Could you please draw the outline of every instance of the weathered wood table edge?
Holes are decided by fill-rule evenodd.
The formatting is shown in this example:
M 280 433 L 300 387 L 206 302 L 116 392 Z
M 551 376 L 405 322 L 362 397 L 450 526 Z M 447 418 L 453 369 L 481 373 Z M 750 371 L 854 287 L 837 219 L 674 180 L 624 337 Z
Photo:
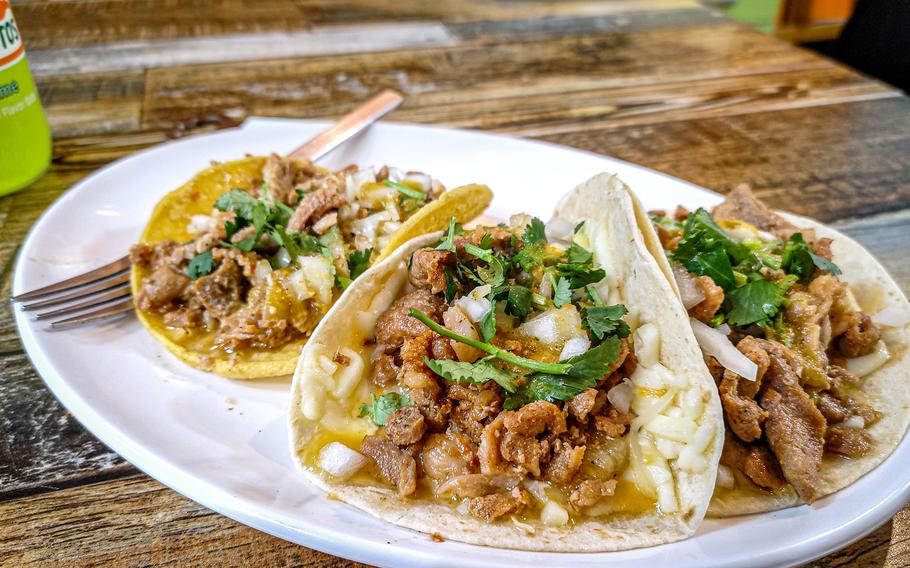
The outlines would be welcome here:
M 203 7 L 181 0 L 169 11 L 149 12 L 147 3 L 138 0 L 98 3 L 19 1 L 14 8 L 57 140 L 51 172 L 26 191 L 0 200 L 0 247 L 6 296 L 17 247 L 39 213 L 66 188 L 108 162 L 170 138 L 232 125 L 253 114 L 311 117 L 335 117 L 368 92 L 387 86 L 403 90 L 409 101 L 390 119 L 485 129 L 544 139 L 623 158 L 720 191 L 747 181 L 772 205 L 832 222 L 860 240 L 888 267 L 905 290 L 910 289 L 910 264 L 905 260 L 910 194 L 910 103 L 901 93 L 826 60 L 718 18 L 687 0 L 645 0 L 551 5 L 532 2 L 466 2 L 456 11 L 434 3 L 307 0 L 226 1 Z M 121 565 L 194 564 L 337 564 L 341 560 L 266 536 L 204 509 L 137 472 L 83 430 L 46 391 L 23 353 L 9 311 L 0 318 L 0 364 L 3 368 L 0 439 L 0 563 L 13 566 L 58 563 Z M 883 528 L 812 565 L 908 565 L 905 510 Z

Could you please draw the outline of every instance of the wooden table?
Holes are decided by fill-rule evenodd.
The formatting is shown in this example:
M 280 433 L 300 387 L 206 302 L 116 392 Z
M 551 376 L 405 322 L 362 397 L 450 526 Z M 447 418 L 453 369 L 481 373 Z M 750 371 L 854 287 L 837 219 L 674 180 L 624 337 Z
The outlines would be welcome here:
M 249 115 L 333 118 L 384 86 L 405 92 L 408 102 L 391 116 L 393 120 L 483 129 L 548 140 L 633 161 L 719 191 L 747 181 L 771 205 L 830 222 L 860 240 L 888 267 L 906 291 L 910 289 L 910 101 L 896 90 L 825 59 L 717 17 L 688 0 L 630 0 L 550 3 L 531 0 L 462 0 L 458 3 L 400 0 L 16 0 L 14 9 L 55 135 L 54 162 L 48 174 L 22 193 L 0 199 L 0 260 L 4 295 L 8 293 L 17 246 L 39 214 L 65 189 L 107 163 L 167 139 L 237 124 Z M 207 510 L 140 473 L 85 431 L 45 388 L 25 356 L 8 309 L 0 315 L 0 565 L 88 565 L 341 565 L 344 561 L 272 538 Z M 864 539 L 811 565 L 910 565 L 910 508 Z

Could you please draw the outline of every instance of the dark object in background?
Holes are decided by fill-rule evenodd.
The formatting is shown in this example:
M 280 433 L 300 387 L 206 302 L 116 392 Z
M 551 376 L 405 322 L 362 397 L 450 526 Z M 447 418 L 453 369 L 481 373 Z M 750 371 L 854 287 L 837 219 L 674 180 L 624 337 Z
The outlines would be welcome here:
M 827 46 L 818 46 L 818 50 L 862 72 L 887 82 L 905 91 L 910 93 L 910 0 L 859 0 L 851 17 L 836 40 Z

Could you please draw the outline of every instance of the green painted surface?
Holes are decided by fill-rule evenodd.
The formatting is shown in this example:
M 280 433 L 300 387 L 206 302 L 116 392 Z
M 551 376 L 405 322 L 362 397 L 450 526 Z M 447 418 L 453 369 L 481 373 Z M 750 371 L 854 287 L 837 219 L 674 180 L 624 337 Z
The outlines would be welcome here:
M 728 17 L 749 25 L 765 33 L 773 33 L 775 19 L 780 1 L 776 0 L 732 0 L 734 1 L 705 2 L 710 6 L 720 10 Z

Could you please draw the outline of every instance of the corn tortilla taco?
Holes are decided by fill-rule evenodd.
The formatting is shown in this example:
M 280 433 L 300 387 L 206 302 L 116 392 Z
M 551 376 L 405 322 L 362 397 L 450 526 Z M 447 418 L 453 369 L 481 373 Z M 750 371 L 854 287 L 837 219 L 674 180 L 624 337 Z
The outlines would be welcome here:
M 392 168 L 327 170 L 309 163 L 274 156 L 254 157 L 213 165 L 165 197 L 157 205 L 138 243 L 131 250 L 133 265 L 131 282 L 139 319 L 150 334 L 178 358 L 191 366 L 232 378 L 248 379 L 292 373 L 302 345 L 342 290 L 371 264 L 379 261 L 407 239 L 444 227 L 451 215 L 466 222 L 482 212 L 493 196 L 486 186 L 470 185 L 447 191 L 429 175 Z
M 606 551 L 654 545 L 686 538 L 696 530 L 709 503 L 722 444 L 720 403 L 683 310 L 635 224 L 632 193 L 615 177 L 602 173 L 580 186 L 563 199 L 550 223 L 518 214 L 507 224 L 462 231 L 452 222 L 447 231 L 411 240 L 350 287 L 321 322 L 302 353 L 292 384 L 289 424 L 292 458 L 307 478 L 333 496 L 394 524 L 468 543 L 541 551 Z
M 814 501 L 850 485 L 888 457 L 902 439 L 910 422 L 910 369 L 906 358 L 910 335 L 910 306 L 898 286 L 871 254 L 849 237 L 810 219 L 771 211 L 756 199 L 747 187 L 739 186 L 714 211 L 678 209 L 675 215 L 655 211 L 641 222 L 644 231 L 658 230 L 659 240 L 650 242 L 656 255 L 664 249 L 669 260 L 663 264 L 687 309 L 718 388 L 724 410 L 726 437 L 715 495 L 708 515 L 727 516 L 775 510 Z

